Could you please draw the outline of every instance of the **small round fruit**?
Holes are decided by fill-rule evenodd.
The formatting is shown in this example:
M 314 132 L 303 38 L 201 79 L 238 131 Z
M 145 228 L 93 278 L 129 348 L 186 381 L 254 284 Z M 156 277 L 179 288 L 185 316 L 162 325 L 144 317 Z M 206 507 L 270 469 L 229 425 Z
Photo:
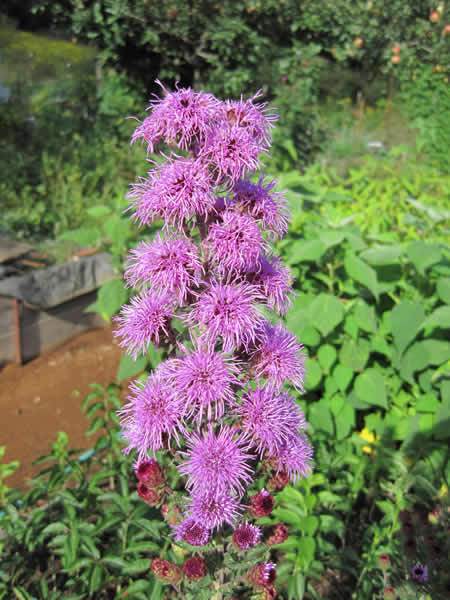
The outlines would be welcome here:
M 358 37 L 354 39 L 353 44 L 355 47 L 359 49 L 363 47 L 364 43 L 364 42 L 363 38 L 359 37 Z
M 440 15 L 438 11 L 437 10 L 433 10 L 430 14 L 430 16 L 429 18 L 432 23 L 438 23 L 440 19 Z
M 400 56 L 396 54 L 397 55 L 393 55 L 391 59 L 392 64 L 399 64 L 401 60 Z
M 396 44 L 392 47 L 392 53 L 396 55 L 400 54 L 401 49 L 400 45 Z

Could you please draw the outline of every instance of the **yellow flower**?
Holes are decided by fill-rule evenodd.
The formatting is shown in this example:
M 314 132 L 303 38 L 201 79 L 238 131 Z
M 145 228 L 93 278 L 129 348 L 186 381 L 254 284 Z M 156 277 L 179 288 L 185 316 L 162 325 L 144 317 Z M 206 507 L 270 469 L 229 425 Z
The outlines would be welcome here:
M 376 443 L 377 439 L 376 435 L 369 430 L 369 429 L 365 427 L 358 434 L 360 438 L 372 445 Z M 371 454 L 375 450 L 373 450 L 372 446 L 366 445 L 362 447 L 362 451 L 367 454 Z

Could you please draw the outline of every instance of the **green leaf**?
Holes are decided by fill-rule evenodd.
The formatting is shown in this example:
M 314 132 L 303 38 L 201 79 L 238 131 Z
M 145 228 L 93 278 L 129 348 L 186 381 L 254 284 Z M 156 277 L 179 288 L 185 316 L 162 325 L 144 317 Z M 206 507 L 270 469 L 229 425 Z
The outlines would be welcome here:
M 331 435 L 334 433 L 333 422 L 332 416 L 326 402 L 322 400 L 314 403 L 309 406 L 308 416 L 308 420 L 313 428 L 315 430 L 319 430 Z
M 130 584 L 126 589 L 126 597 L 132 597 L 132 595 L 141 592 L 149 593 L 151 583 L 150 580 L 142 579 L 138 579 Z
M 406 300 L 404 300 L 393 309 L 391 313 L 391 327 L 394 343 L 400 355 L 404 352 L 407 347 L 414 339 L 419 331 L 422 324 L 425 318 L 425 312 L 422 305 Z
M 345 439 L 350 433 L 352 429 L 355 425 L 355 410 L 350 404 L 346 403 L 335 417 L 336 438 L 339 440 Z
M 402 245 L 390 245 L 388 246 L 375 246 L 362 252 L 360 256 L 368 263 L 375 266 L 381 266 L 393 264 L 397 264 L 403 252 Z
M 379 296 L 377 275 L 375 270 L 362 260 L 352 253 L 348 253 L 345 258 L 344 263 L 345 269 L 350 278 L 365 286 L 371 292 L 377 302 Z
M 104 205 L 95 205 L 97 206 L 90 207 L 86 209 L 86 213 L 91 217 L 96 219 L 105 217 L 106 216 L 111 214 L 111 209 L 108 207 Z
M 288 600 L 302 600 L 304 596 L 305 590 L 305 577 L 303 573 L 298 573 L 290 577 L 288 581 Z
M 318 386 L 322 378 L 322 372 L 320 367 L 317 361 L 308 358 L 306 361 L 305 368 L 306 375 L 305 380 L 305 386 L 307 390 L 312 390 Z
M 441 250 L 437 244 L 432 244 L 421 241 L 415 241 L 410 244 L 407 249 L 407 253 L 409 258 L 419 272 L 424 275 L 427 269 L 441 260 Z
M 94 305 L 87 308 L 91 312 L 96 311 L 106 320 L 110 320 L 120 309 L 127 299 L 127 292 L 122 281 L 118 279 L 114 279 L 103 284 L 98 291 L 97 299 Z
M 309 515 L 301 520 L 300 526 L 300 530 L 304 533 L 309 536 L 313 536 L 317 529 L 319 525 L 319 520 L 317 516 Z
M 140 356 L 135 360 L 127 354 L 123 354 L 121 357 L 117 374 L 116 379 L 119 384 L 125 380 L 126 380 L 139 374 L 144 371 L 147 363 L 147 360 L 145 356 Z
M 344 309 L 341 302 L 334 296 L 328 294 L 322 293 L 313 300 L 308 310 L 309 321 L 321 332 L 323 336 L 327 336 L 343 319 L 344 315 Z
M 318 331 L 314 327 L 310 325 L 306 325 L 302 327 L 295 332 L 299 340 L 306 346 L 312 347 L 317 346 L 320 342 L 320 335 Z
M 333 377 L 338 387 L 341 392 L 345 392 L 353 377 L 353 370 L 350 368 L 339 363 L 335 368 L 333 372 Z
M 344 233 L 333 230 L 321 230 L 318 235 L 321 242 L 325 245 L 327 249 L 333 246 L 340 244 L 344 238 Z
M 370 352 L 370 343 L 364 339 L 356 340 L 346 340 L 342 346 L 339 354 L 339 358 L 342 365 L 351 369 L 356 372 L 362 371 L 364 368 L 368 360 Z
M 437 287 L 436 288 L 437 294 L 442 301 L 447 304 L 450 304 L 450 277 L 446 278 L 440 278 L 437 283 Z
M 65 232 L 60 235 L 59 238 L 60 239 L 73 242 L 79 246 L 84 247 L 95 246 L 99 242 L 101 237 L 99 233 L 98 228 L 90 228 L 84 227 Z
M 422 324 L 420 328 L 423 329 L 432 328 L 449 329 L 450 327 L 450 306 L 441 306 L 435 310 L 428 316 Z
M 359 328 L 364 331 L 371 333 L 375 333 L 377 325 L 374 308 L 370 306 L 366 303 L 361 300 L 356 303 L 354 310 L 354 318 Z
M 307 568 L 313 560 L 315 555 L 316 543 L 314 538 L 307 536 L 299 538 L 298 545 L 299 557 L 304 568 Z
M 129 563 L 128 563 L 123 572 L 126 575 L 134 575 L 142 573 L 148 571 L 149 567 L 149 559 L 138 559 Z
M 369 368 L 357 377 L 355 381 L 355 391 L 360 400 L 370 405 L 379 406 L 386 409 L 388 408 L 384 377 L 376 368 Z
M 450 344 L 440 340 L 429 339 L 421 342 L 417 342 L 410 347 L 402 358 L 400 365 L 400 374 L 403 379 L 414 384 L 413 373 L 424 370 L 427 366 L 431 365 L 438 366 L 442 364 L 450 358 Z
M 329 373 L 329 372 L 337 357 L 337 352 L 335 348 L 329 344 L 325 344 L 319 348 L 317 357 L 320 364 L 325 373 Z
M 103 570 L 100 565 L 96 564 L 93 568 L 90 575 L 89 580 L 89 595 L 93 595 L 97 591 L 100 589 L 102 583 L 103 577 Z
M 310 261 L 317 262 L 326 251 L 325 245 L 319 240 L 299 240 L 290 245 L 289 252 L 287 259 L 288 264 L 293 264 Z
M 107 566 L 120 571 L 125 568 L 127 564 L 125 560 L 119 557 L 115 556 L 104 556 L 102 559 L 102 563 L 106 564 Z

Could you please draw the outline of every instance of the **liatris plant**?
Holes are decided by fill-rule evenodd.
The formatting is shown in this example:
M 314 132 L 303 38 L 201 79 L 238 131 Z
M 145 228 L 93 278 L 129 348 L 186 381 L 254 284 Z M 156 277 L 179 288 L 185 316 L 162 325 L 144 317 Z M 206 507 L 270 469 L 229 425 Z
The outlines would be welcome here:
M 141 290 L 121 312 L 116 333 L 132 357 L 146 352 L 152 343 L 165 349 L 167 358 L 144 382 L 132 384 L 130 399 L 120 414 L 127 452 L 135 451 L 139 496 L 151 506 L 158 506 L 173 529 L 173 542 L 194 553 L 181 567 L 167 560 L 171 555 L 154 558 L 152 572 L 187 598 L 202 579 L 211 578 L 218 598 L 252 586 L 265 597 L 275 597 L 275 566 L 270 560 L 270 546 L 286 540 L 287 530 L 283 525 L 264 533 L 253 521 L 271 514 L 276 499 L 271 494 L 310 472 L 313 452 L 305 434 L 305 417 L 287 390 L 290 385 L 301 391 L 304 377 L 304 358 L 300 342 L 277 321 L 288 309 L 291 286 L 290 272 L 271 251 L 271 243 L 286 234 L 288 221 L 285 198 L 275 190 L 275 182 L 248 178 L 258 169 L 260 157 L 270 147 L 270 131 L 276 119 L 257 98 L 221 101 L 209 94 L 181 88 L 171 92 L 163 88 L 163 98 L 152 101 L 149 115 L 136 130 L 132 141 L 142 139 L 152 153 L 162 144 L 172 148 L 129 193 L 134 218 L 142 227 L 162 220 L 162 233 L 151 241 L 141 242 L 130 254 L 125 276 L 127 283 Z

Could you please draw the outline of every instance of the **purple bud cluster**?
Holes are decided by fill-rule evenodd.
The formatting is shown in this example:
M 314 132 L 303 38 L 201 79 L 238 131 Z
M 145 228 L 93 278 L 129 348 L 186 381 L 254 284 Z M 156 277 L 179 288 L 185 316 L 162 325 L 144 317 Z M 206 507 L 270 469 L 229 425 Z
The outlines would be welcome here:
M 122 433 L 127 442 L 126 452 L 136 451 L 139 465 L 161 450 L 174 451 L 187 494 L 184 517 L 175 530 L 176 538 L 197 547 L 208 543 L 214 531 L 227 524 L 234 527 L 233 544 L 242 551 L 260 542 L 261 530 L 243 519 L 245 510 L 251 517 L 273 508 L 273 498 L 265 490 L 249 498 L 248 491 L 256 477 L 257 465 L 263 460 L 273 489 L 281 489 L 278 479 L 293 481 L 310 473 L 313 451 L 306 437 L 306 421 L 288 386 L 303 390 L 304 356 L 299 341 L 276 320 L 288 310 L 292 282 L 289 271 L 271 250 L 271 242 L 284 236 L 288 227 L 288 212 L 283 194 L 275 190 L 276 182 L 250 178 L 270 144 L 270 131 L 276 119 L 258 99 L 258 94 L 250 99 L 220 101 L 209 94 L 178 88 L 171 93 L 163 87 L 163 97 L 152 100 L 149 114 L 134 132 L 133 141 L 142 139 L 152 153 L 162 144 L 173 148 L 164 162 L 155 162 L 146 177 L 131 187 L 130 200 L 134 219 L 143 227 L 162 220 L 162 232 L 151 241 L 141 242 L 130 254 L 125 273 L 126 284 L 139 290 L 117 317 L 116 336 L 132 356 L 147 352 L 151 344 L 164 347 L 169 357 L 141 384 L 133 383 L 128 401 L 121 412 Z M 253 575 L 265 583 L 266 567 Z M 271 322 L 267 320 L 268 311 L 276 312 Z

